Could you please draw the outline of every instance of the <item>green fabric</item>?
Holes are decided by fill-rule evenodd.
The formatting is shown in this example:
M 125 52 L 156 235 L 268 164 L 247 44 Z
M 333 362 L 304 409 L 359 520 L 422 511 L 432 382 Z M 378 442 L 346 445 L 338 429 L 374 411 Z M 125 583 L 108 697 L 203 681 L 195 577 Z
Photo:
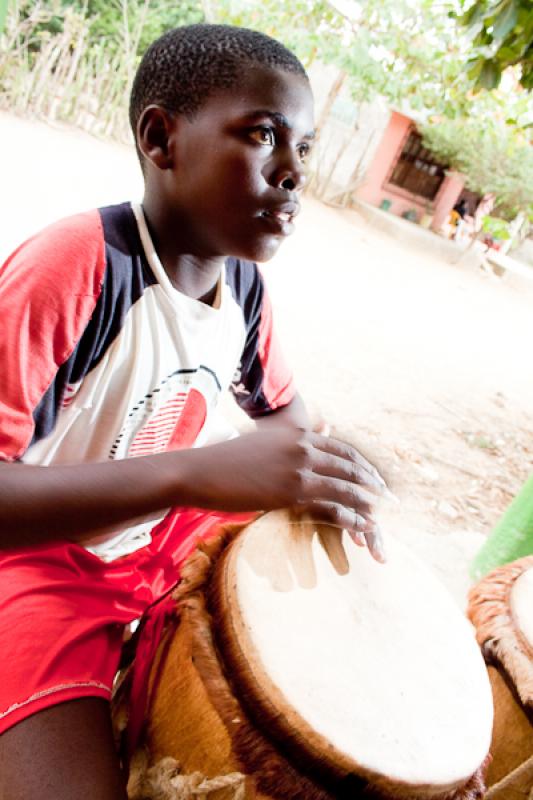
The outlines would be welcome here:
M 474 580 L 478 580 L 494 568 L 533 553 L 533 475 L 531 475 L 499 521 L 487 540 L 471 564 L 470 571 L 471 576 Z

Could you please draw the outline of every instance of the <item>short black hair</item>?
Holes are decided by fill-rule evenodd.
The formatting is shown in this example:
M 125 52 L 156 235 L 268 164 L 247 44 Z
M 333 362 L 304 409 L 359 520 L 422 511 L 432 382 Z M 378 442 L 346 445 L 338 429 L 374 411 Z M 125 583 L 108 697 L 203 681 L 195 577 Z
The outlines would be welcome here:
M 305 69 L 295 55 L 278 41 L 262 33 L 249 29 L 234 26 L 202 23 L 178 27 L 167 32 L 151 44 L 142 59 L 133 82 L 129 109 L 130 123 L 135 137 L 138 119 L 148 105 L 157 104 L 172 112 L 185 115 L 191 119 L 211 94 L 217 91 L 231 89 L 239 83 L 247 66 L 253 63 L 297 74 L 307 78 Z

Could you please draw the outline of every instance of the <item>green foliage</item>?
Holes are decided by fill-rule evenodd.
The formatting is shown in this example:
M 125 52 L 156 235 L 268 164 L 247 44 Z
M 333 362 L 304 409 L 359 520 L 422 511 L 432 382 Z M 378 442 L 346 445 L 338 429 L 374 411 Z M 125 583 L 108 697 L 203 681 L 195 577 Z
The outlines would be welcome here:
M 7 8 L 8 0 L 0 0 L 0 34 L 2 33 L 4 26 L 7 13 Z
M 305 65 L 308 65 L 317 57 L 325 61 L 331 60 L 325 54 L 338 53 L 338 40 L 346 26 L 343 17 L 325 0 L 295 0 L 290 3 L 279 0 L 263 0 L 259 3 L 248 0 L 219 0 L 214 5 L 213 11 L 216 22 L 226 23 L 254 28 L 282 41 L 285 45 L 295 52 Z
M 141 55 L 149 45 L 153 41 L 167 30 L 180 25 L 203 21 L 203 14 L 200 3 L 195 0 L 182 0 L 178 3 L 170 3 L 166 0 L 151 0 L 147 2 L 127 2 L 130 29 L 142 26 L 137 51 Z M 89 0 L 87 9 L 87 13 L 91 20 L 91 33 L 95 40 L 101 37 L 108 37 L 115 42 L 118 47 L 121 43 L 121 32 L 123 28 L 123 2 L 119 0 Z M 76 0 L 81 5 L 84 0 Z
M 43 26 L 54 35 L 62 30 L 65 14 L 71 9 L 87 20 L 89 45 L 96 45 L 104 40 L 111 54 L 129 45 L 125 37 L 135 37 L 135 55 L 141 55 L 151 42 L 167 30 L 178 25 L 203 21 L 203 13 L 200 0 L 183 0 L 175 4 L 169 3 L 165 0 L 58 0 L 45 0 L 41 3 L 45 9 L 53 9 L 55 15 Z
M 472 42 L 473 52 L 468 64 L 468 76 L 478 89 L 494 89 L 499 85 L 502 73 L 507 67 L 515 66 L 520 69 L 520 82 L 525 89 L 532 90 L 533 84 L 533 0 L 475 0 L 458 19 L 467 29 Z
M 509 239 L 510 235 L 508 223 L 504 220 L 500 218 L 488 215 L 483 218 L 482 226 L 482 230 L 486 233 L 490 234 L 493 238 L 499 241 L 504 241 Z
M 262 0 L 261 4 L 253 0 L 218 0 L 215 13 L 216 21 L 255 28 L 280 40 L 296 53 L 306 68 L 315 60 L 328 64 L 334 64 L 348 74 L 348 84 L 352 95 L 356 101 L 372 99 L 378 93 L 385 93 L 390 83 L 385 66 L 370 52 L 379 36 L 377 30 L 372 32 L 365 27 L 354 33 L 353 23 L 344 16 L 327 0 L 296 0 L 290 4 L 283 0 Z M 372 0 L 372 4 L 386 4 L 385 0 Z
M 170 27 L 203 19 L 202 0 L 183 0 L 174 7 L 165 0 L 11 0 L 4 33 L 0 40 L 0 105 L 18 113 L 37 115 L 49 120 L 64 120 L 78 125 L 96 134 L 131 141 L 128 120 L 127 105 L 131 83 L 142 53 L 151 41 Z
M 492 193 L 496 194 L 498 215 L 509 220 L 513 219 L 519 211 L 524 211 L 530 218 L 533 214 L 533 148 L 525 135 L 501 120 L 486 118 L 482 121 L 472 118 L 468 120 L 445 120 L 436 125 L 428 125 L 423 128 L 424 143 L 451 167 L 466 175 L 467 187 L 481 194 Z
M 395 106 L 403 105 L 416 111 L 439 114 L 452 118 L 467 114 L 472 101 L 466 90 L 464 82 L 464 68 L 469 42 L 466 36 L 458 35 L 456 23 L 431 0 L 362 0 L 354 6 L 354 15 L 346 16 L 327 0 L 298 0 L 290 4 L 283 0 L 219 0 L 216 4 L 216 21 L 252 26 L 279 38 L 295 51 L 306 65 L 314 59 L 337 66 L 348 74 L 347 84 L 355 101 L 371 100 L 379 94 Z M 444 10 L 452 5 L 453 0 L 445 0 Z

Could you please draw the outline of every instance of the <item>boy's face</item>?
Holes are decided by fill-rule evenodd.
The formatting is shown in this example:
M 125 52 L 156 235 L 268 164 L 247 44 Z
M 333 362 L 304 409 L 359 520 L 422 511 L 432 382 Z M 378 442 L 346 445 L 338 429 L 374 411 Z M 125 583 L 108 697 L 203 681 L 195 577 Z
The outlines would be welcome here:
M 305 162 L 313 139 L 313 98 L 307 80 L 298 75 L 262 67 L 248 70 L 239 86 L 230 91 L 219 93 L 207 100 L 191 121 L 181 117 L 174 117 L 169 139 L 172 167 L 159 174 L 165 184 L 168 213 L 180 226 L 180 240 L 184 235 L 187 252 L 203 257 L 234 256 L 262 262 L 272 257 L 285 237 L 293 231 L 293 219 L 299 211 L 298 195 L 304 184 Z

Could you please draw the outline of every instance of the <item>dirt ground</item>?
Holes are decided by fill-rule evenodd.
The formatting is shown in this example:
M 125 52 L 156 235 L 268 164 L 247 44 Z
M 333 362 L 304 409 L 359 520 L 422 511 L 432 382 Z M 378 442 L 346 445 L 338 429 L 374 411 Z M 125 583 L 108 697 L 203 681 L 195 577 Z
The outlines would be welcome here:
M 352 441 L 380 468 L 400 502 L 397 507 L 386 503 L 380 512 L 385 529 L 403 537 L 441 574 L 461 603 L 468 583 L 467 564 L 533 468 L 533 379 L 530 354 L 533 337 L 533 282 L 515 275 L 499 280 L 473 268 L 450 264 L 426 247 L 406 243 L 369 225 L 357 212 L 333 210 L 307 197 L 294 235 L 264 270 L 274 303 L 277 326 L 300 389 L 314 415 L 329 419 L 334 434 Z M 97 140 L 73 129 L 53 127 L 0 113 L 0 173 L 2 177 L 0 257 L 6 256 L 22 239 L 62 215 L 91 207 L 140 197 L 143 188 L 133 149 Z

